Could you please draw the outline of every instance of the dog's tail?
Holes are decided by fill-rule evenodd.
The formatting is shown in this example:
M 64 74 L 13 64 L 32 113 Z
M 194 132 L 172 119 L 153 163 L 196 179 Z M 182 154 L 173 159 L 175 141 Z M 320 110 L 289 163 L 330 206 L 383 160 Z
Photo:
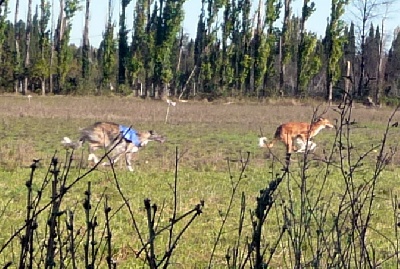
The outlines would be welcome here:
M 268 144 L 266 143 L 265 142 L 266 146 L 266 147 L 271 148 L 273 147 L 274 143 L 280 139 L 280 136 L 282 132 L 282 125 L 280 125 L 276 130 L 275 135 L 274 133 L 274 137 Z
M 65 136 L 61 142 L 61 143 L 64 147 L 64 148 L 68 149 L 72 149 L 74 150 L 80 148 L 83 144 L 83 140 L 80 140 L 76 142 L 73 142 L 70 138 L 66 137 Z
M 265 137 L 260 137 L 259 140 L 258 146 L 263 148 L 267 147 L 268 148 L 272 148 L 277 139 L 275 139 L 271 140 L 268 144 L 267 141 L 269 140 Z

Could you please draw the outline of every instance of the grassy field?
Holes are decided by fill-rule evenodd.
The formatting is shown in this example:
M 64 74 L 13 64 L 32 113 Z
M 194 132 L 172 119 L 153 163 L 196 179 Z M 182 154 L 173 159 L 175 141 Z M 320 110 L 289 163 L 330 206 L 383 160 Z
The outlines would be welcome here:
M 99 251 L 95 264 L 101 268 L 106 268 L 104 231 L 105 227 L 104 206 L 105 196 L 111 209 L 112 257 L 120 268 L 140 267 L 145 263 L 143 253 L 139 254 L 140 241 L 121 193 L 128 199 L 141 234 L 147 241 L 148 229 L 144 199 L 149 198 L 158 208 L 155 219 L 158 228 L 167 225 L 173 213 L 175 200 L 178 217 L 191 209 L 204 199 L 203 213 L 197 217 L 181 237 L 170 261 L 172 268 L 204 268 L 208 266 L 214 245 L 216 250 L 211 263 L 213 268 L 227 268 L 226 255 L 238 246 L 240 256 L 245 254 L 253 235 L 254 215 L 260 190 L 266 190 L 272 180 L 283 179 L 271 197 L 275 201 L 269 210 L 262 229 L 261 248 L 265 250 L 265 258 L 273 268 L 295 268 L 296 253 L 301 252 L 301 263 L 306 267 L 326 268 L 330 262 L 338 267 L 347 260 L 361 268 L 361 262 L 383 268 L 392 268 L 398 262 L 397 209 L 396 198 L 400 191 L 399 180 L 398 128 L 392 127 L 385 131 L 394 108 L 368 109 L 358 105 L 346 114 L 348 125 L 344 124 L 335 106 L 329 107 L 315 103 L 300 104 L 287 101 L 263 103 L 178 103 L 176 107 L 171 107 L 167 124 L 165 120 L 167 106 L 165 102 L 136 99 L 129 97 L 34 97 L 29 101 L 24 97 L 2 96 L 0 100 L 0 187 L 2 191 L 0 195 L 0 246 L 4 244 L 17 229 L 23 226 L 26 216 L 27 187 L 32 159 L 41 159 L 33 181 L 33 194 L 40 190 L 43 180 L 52 176 L 47 174 L 51 159 L 56 154 L 62 171 L 68 154 L 61 146 L 60 142 L 64 135 L 77 140 L 79 129 L 98 121 L 112 121 L 131 126 L 139 130 L 151 129 L 168 137 L 165 144 L 151 143 L 136 156 L 134 173 L 128 172 L 122 164 L 116 167 L 115 176 L 110 168 L 100 167 L 77 182 L 62 199 L 61 210 L 74 211 L 76 238 L 83 238 L 74 246 L 80 269 L 84 263 L 84 246 L 86 228 L 83 204 L 88 183 L 91 182 L 91 216 L 97 215 L 98 226 L 94 233 Z M 315 154 L 294 156 L 289 173 L 282 171 L 284 148 L 279 142 L 270 151 L 257 146 L 259 133 L 271 139 L 276 127 L 286 121 L 310 121 L 317 106 L 319 114 L 326 110 L 324 115 L 344 131 L 349 126 L 349 133 L 332 130 L 323 130 L 315 140 L 318 146 Z M 90 169 L 87 163 L 87 149 L 75 151 L 67 182 L 73 181 Z M 35 250 L 44 249 L 49 211 L 44 211 L 38 218 L 38 227 L 35 233 Z M 20 249 L 19 240 L 17 236 L 0 254 L 0 265 L 13 260 L 14 265 L 18 264 Z M 155 239 L 156 257 L 163 256 L 168 244 L 169 233 L 163 233 Z M 173 191 L 177 148 L 179 160 L 176 199 Z M 50 183 L 45 190 L 40 206 L 50 202 Z M 68 214 L 62 214 L 59 219 L 60 231 L 64 231 Z M 174 229 L 176 233 L 186 225 L 184 221 L 178 223 Z M 248 152 L 250 157 L 242 176 L 240 175 Z M 395 114 L 390 124 L 400 121 L 400 115 Z M 72 258 L 66 254 L 70 269 Z M 385 132 L 387 136 L 384 147 L 382 143 Z M 241 211 L 244 216 L 242 226 L 240 222 Z M 40 261 L 41 254 L 36 254 L 35 260 Z M 343 144 L 336 142 L 341 137 Z

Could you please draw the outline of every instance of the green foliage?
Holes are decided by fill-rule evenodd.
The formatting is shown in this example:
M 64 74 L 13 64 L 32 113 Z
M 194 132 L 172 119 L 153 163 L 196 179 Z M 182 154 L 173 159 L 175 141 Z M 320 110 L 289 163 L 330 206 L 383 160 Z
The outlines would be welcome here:
M 320 58 L 315 52 L 316 47 L 318 42 L 315 34 L 308 33 L 304 35 L 303 46 L 300 48 L 302 52 L 302 63 L 301 67 L 299 81 L 299 85 L 304 93 L 305 89 L 310 81 L 310 79 L 314 76 L 320 71 L 322 63 Z
M 120 28 L 119 27 L 118 46 L 118 83 L 121 84 L 125 84 L 126 80 L 126 72 L 128 63 L 129 55 L 128 36 L 127 38 L 128 31 L 126 27 L 126 8 L 132 0 L 121 0 L 121 12 L 119 20 L 119 24 Z
M 257 36 L 256 40 L 257 44 L 257 48 L 255 54 L 254 64 L 255 82 L 255 88 L 258 89 L 263 83 L 264 75 L 267 70 L 267 68 L 266 63 L 271 51 L 270 43 L 268 42 L 267 41 L 267 37 L 262 35 L 263 36 Z
M 172 57 L 173 45 L 175 44 L 176 38 L 181 28 L 181 24 L 183 20 L 183 5 L 186 0 L 167 0 L 162 3 L 165 5 L 162 11 L 158 16 L 156 20 L 157 21 L 156 38 L 155 42 L 154 75 L 157 87 L 165 86 L 171 82 L 173 78 L 171 61 Z
M 327 100 L 331 98 L 332 94 L 331 90 L 333 85 L 338 81 L 341 76 L 341 67 L 338 63 L 341 61 L 344 54 L 344 45 L 346 42 L 346 38 L 343 34 L 344 28 L 344 22 L 340 19 L 343 15 L 345 11 L 345 7 L 349 2 L 346 0 L 332 0 L 331 9 L 330 22 L 327 27 L 327 33 L 325 39 L 325 50 L 327 57 L 327 85 L 328 89 L 327 96 Z
M 65 81 L 69 71 L 72 69 L 72 65 L 73 53 L 69 46 L 70 36 L 72 24 L 72 19 L 77 12 L 81 10 L 80 1 L 78 0 L 66 0 L 64 8 L 66 25 L 61 37 L 60 44 L 58 44 L 58 51 L 57 57 L 58 61 L 57 66 L 57 71 L 59 82 L 59 86 L 61 90 L 65 85 Z M 59 15 L 62 16 L 62 14 Z
M 148 0 L 141 0 L 136 2 L 134 17 L 134 22 L 135 20 L 133 31 L 131 49 L 132 53 L 130 63 L 128 67 L 130 80 L 130 83 L 132 83 L 134 79 L 140 77 L 143 82 L 145 80 L 146 64 L 145 65 L 146 59 L 151 58 L 149 56 L 152 44 L 150 40 L 151 36 L 146 34 L 146 30 L 147 24 L 151 24 L 147 21 L 147 17 L 146 15 L 149 11 Z
M 80 6 L 80 0 L 65 0 L 65 5 L 64 9 L 66 18 L 68 21 L 69 26 L 70 24 L 70 19 L 72 19 L 78 11 L 82 10 L 82 6 Z
M 111 79 L 115 74 L 116 57 L 116 41 L 114 38 L 114 25 L 111 23 L 109 23 L 103 36 L 102 49 L 102 75 L 103 85 L 108 85 Z
M 8 0 L 6 0 L 0 8 L 0 44 L 4 44 L 6 39 L 6 32 L 7 24 L 6 20 L 8 12 Z M 0 57 L 3 52 L 0 46 Z

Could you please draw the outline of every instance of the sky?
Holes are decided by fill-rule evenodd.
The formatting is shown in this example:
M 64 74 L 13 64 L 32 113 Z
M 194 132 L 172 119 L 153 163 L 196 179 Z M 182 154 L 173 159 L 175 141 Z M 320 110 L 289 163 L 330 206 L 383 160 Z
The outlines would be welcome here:
M 102 35 L 104 31 L 107 18 L 108 0 L 91 0 L 90 24 L 89 29 L 90 42 L 93 47 L 98 47 L 102 39 Z M 330 5 L 331 1 L 327 0 L 314 0 L 316 6 L 316 10 L 309 19 L 306 24 L 307 30 L 315 32 L 320 36 L 324 35 L 325 30 L 330 11 Z M 196 29 L 201 7 L 201 0 L 187 0 L 184 5 L 185 17 L 183 24 L 184 32 L 188 33 L 190 37 L 194 38 L 196 33 Z M 400 21 L 396 16 L 400 10 L 400 1 L 394 0 L 394 4 L 390 7 L 390 11 L 385 22 L 387 41 L 389 45 L 393 36 L 393 32 L 396 27 L 400 25 Z M 73 20 L 73 25 L 71 35 L 71 42 L 77 45 L 81 44 L 84 21 L 84 10 L 85 0 L 82 0 L 82 11 L 77 14 Z M 133 19 L 133 11 L 136 0 L 133 0 L 127 9 L 127 23 L 128 29 L 132 29 Z M 20 5 L 19 18 L 26 21 L 27 11 L 27 0 L 20 0 Z M 119 0 L 113 0 L 113 17 L 118 27 L 118 16 L 120 9 Z M 301 11 L 302 0 L 293 0 L 293 7 L 292 12 L 300 17 Z M 54 20 L 56 23 L 59 12 L 59 0 L 49 0 L 54 1 L 53 10 Z M 9 19 L 14 21 L 15 4 L 16 0 L 9 0 L 9 4 L 10 10 Z M 346 22 L 356 21 L 360 21 L 355 18 L 354 12 L 347 12 L 343 18 Z M 40 4 L 40 0 L 32 0 L 33 6 Z M 382 15 L 380 18 L 373 23 L 377 24 L 381 24 Z M 258 0 L 253 0 L 253 10 L 258 3 Z

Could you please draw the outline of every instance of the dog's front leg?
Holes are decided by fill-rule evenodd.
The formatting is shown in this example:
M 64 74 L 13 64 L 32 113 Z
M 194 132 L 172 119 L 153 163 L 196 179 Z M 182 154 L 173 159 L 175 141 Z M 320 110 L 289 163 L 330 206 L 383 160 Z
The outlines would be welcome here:
M 94 162 L 92 163 L 97 164 L 99 161 L 98 157 L 93 153 L 90 153 L 88 157 L 88 161 L 90 162 Z
M 132 165 L 131 161 L 132 163 L 133 154 L 138 152 L 139 148 L 135 146 L 133 146 L 126 152 L 125 157 L 125 158 L 127 169 L 131 172 L 135 171 L 134 170 L 132 166 Z
M 125 155 L 126 166 L 129 171 L 131 172 L 135 171 L 134 170 L 131 163 L 133 153 L 129 152 L 128 151 Z

